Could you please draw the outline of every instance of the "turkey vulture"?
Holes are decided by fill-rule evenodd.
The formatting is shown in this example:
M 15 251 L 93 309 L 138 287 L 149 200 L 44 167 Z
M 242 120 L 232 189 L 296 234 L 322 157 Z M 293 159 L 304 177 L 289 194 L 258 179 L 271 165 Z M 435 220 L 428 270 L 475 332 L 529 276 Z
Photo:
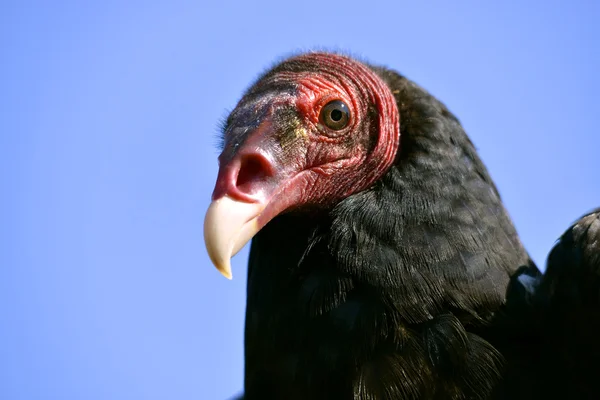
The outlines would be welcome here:
M 231 278 L 230 257 L 250 240 L 245 338 L 245 399 L 471 399 L 535 397 L 564 388 L 586 395 L 593 394 L 593 370 L 578 364 L 582 361 L 593 363 L 599 353 L 590 319 L 598 326 L 600 230 L 599 212 L 586 216 L 565 234 L 550 255 L 547 275 L 542 276 L 529 258 L 504 207 L 494 183 L 456 117 L 445 106 L 420 87 L 394 71 L 337 54 L 314 52 L 288 58 L 264 74 L 249 88 L 225 122 L 219 172 L 205 223 L 205 240 L 211 260 L 224 275 Z M 555 383 L 546 384 L 547 373 Z

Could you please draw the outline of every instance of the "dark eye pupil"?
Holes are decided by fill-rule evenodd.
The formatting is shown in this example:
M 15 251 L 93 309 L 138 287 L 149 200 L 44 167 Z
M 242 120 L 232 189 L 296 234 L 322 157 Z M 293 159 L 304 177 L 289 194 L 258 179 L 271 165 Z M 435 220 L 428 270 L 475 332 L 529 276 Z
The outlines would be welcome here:
M 343 116 L 342 111 L 338 110 L 339 109 L 333 109 L 331 113 L 331 119 L 336 122 L 341 120 Z
M 335 130 L 335 131 L 343 129 L 347 126 L 350 121 L 350 111 L 347 105 L 343 101 L 339 100 L 332 100 L 323 107 L 320 114 L 320 121 L 323 125 L 331 130 Z

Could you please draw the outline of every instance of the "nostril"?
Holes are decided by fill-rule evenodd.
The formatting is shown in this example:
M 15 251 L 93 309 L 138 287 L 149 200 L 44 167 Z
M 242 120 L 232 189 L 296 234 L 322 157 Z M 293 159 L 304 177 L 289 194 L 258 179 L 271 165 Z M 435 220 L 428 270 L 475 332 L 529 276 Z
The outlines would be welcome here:
M 267 179 L 272 175 L 272 169 L 270 164 L 262 155 L 251 154 L 253 155 L 246 155 L 242 157 L 240 167 L 236 181 L 236 186 L 239 191 L 245 194 L 252 195 L 257 193 L 265 189 L 264 184 Z

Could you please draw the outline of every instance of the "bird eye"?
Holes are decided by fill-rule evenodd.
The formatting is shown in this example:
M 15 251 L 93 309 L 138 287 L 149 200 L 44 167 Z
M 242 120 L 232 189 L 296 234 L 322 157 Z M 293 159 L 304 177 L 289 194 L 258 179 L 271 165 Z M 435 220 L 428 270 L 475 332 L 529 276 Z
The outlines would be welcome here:
M 346 127 L 349 121 L 350 117 L 350 112 L 347 105 L 340 100 L 333 100 L 325 105 L 322 109 L 320 115 L 320 120 L 324 125 L 333 130 L 340 130 Z

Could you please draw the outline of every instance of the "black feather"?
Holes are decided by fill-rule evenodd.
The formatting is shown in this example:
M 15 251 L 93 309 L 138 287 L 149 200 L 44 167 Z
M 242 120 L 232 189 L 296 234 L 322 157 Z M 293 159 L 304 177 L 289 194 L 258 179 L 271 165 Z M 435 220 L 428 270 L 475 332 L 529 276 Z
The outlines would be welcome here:
M 276 217 L 253 240 L 249 262 L 246 328 L 246 399 L 316 399 L 485 398 L 500 378 L 502 357 L 491 345 L 472 331 L 487 324 L 504 302 L 511 273 L 528 259 L 489 175 L 458 121 L 443 105 L 421 88 L 393 71 L 373 67 L 394 92 L 401 117 L 401 145 L 394 166 L 369 189 L 346 198 L 327 211 L 290 213 Z M 301 68 L 289 65 L 277 68 Z
M 495 398 L 528 399 L 567 398 L 580 399 L 596 399 L 600 397 L 600 388 L 597 381 L 600 374 L 600 342 L 597 337 L 600 330 L 600 208 L 583 217 L 569 228 L 562 236 L 549 255 L 546 273 L 542 276 L 535 266 L 523 267 L 514 277 L 509 287 L 507 304 L 497 315 L 487 332 L 481 333 L 505 355 L 507 365 L 503 382 L 496 390 Z
M 343 199 L 328 209 L 298 210 L 277 216 L 254 237 L 249 258 L 245 341 L 246 359 L 244 399 L 362 399 L 366 400 L 425 399 L 503 399 L 600 398 L 600 389 L 595 381 L 600 374 L 600 252 L 600 208 L 582 218 L 567 230 L 549 255 L 547 272 L 543 276 L 525 252 L 488 172 L 458 121 L 443 104 L 412 82 L 393 71 L 371 65 L 393 92 L 400 114 L 401 142 L 394 164 L 372 187 Z M 280 64 L 260 78 L 266 79 L 277 71 L 304 71 L 308 65 L 292 60 Z M 293 90 L 281 81 L 278 87 L 261 86 L 262 93 L 250 88 L 245 97 L 260 96 L 264 91 Z

